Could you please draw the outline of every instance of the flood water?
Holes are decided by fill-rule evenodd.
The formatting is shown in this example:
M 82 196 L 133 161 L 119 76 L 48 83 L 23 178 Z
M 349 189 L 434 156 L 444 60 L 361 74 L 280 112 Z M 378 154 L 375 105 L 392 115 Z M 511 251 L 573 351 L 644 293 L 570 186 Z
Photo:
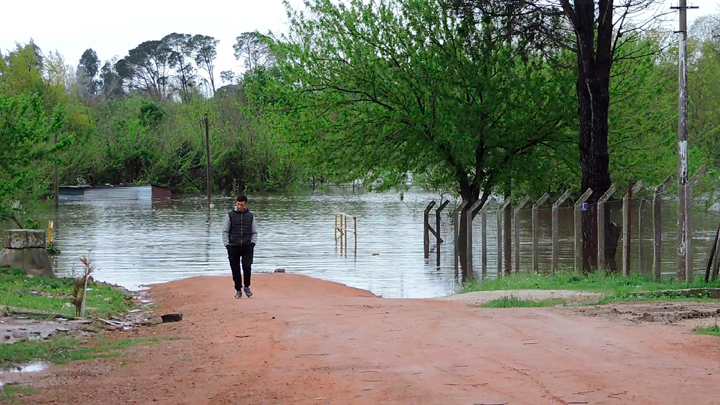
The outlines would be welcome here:
M 427 201 L 435 196 L 427 193 L 409 192 L 401 202 L 399 193 L 354 193 L 351 189 L 303 195 L 250 195 L 250 208 L 257 215 L 259 235 L 252 272 L 272 272 L 277 268 L 365 289 L 386 297 L 430 297 L 452 294 L 456 287 L 452 253 L 445 265 L 440 267 L 426 263 L 423 256 L 422 211 Z M 67 202 L 62 204 L 57 215 L 55 242 L 63 253 L 57 257 L 56 270 L 59 275 L 70 275 L 73 270 L 80 272 L 79 256 L 90 253 L 97 270 L 95 278 L 134 289 L 146 285 L 202 275 L 229 275 L 230 271 L 221 236 L 222 218 L 233 205 L 232 198 L 214 198 L 214 208 L 209 209 L 203 197 L 181 197 L 165 203 L 120 200 Z M 344 254 L 336 247 L 334 232 L 334 217 L 340 211 L 356 217 L 358 230 L 357 256 L 352 248 Z M 353 246 L 353 235 L 348 235 L 348 243 Z M 233 287 L 229 282 L 228 293 L 232 293 Z
M 423 211 L 428 201 L 439 199 L 437 194 L 419 191 L 406 192 L 402 201 L 399 193 L 369 193 L 343 188 L 330 191 L 292 195 L 250 195 L 250 207 L 257 215 L 259 235 L 253 268 L 253 273 L 272 272 L 278 268 L 367 290 L 385 297 L 421 298 L 449 295 L 457 291 L 458 281 L 453 260 L 452 223 L 448 215 L 443 216 L 441 234 L 444 240 L 440 266 L 436 266 L 434 237 L 429 261 L 423 258 Z M 221 237 L 222 218 L 233 205 L 233 199 L 226 197 L 214 198 L 214 207 L 208 208 L 204 197 L 180 197 L 167 202 L 115 200 L 64 202 L 56 215 L 55 243 L 63 252 L 54 260 L 57 273 L 64 276 L 81 271 L 79 257 L 89 253 L 97 269 L 94 275 L 96 279 L 136 289 L 142 286 L 196 276 L 229 275 L 230 271 Z M 715 212 L 696 210 L 694 251 L 696 268 L 703 267 L 720 216 Z M 676 215 L 669 201 L 663 208 L 664 272 L 674 273 Z M 356 217 L 358 230 L 357 253 L 353 249 L 353 234 L 348 235 L 349 250 L 342 252 L 335 242 L 334 217 L 340 211 Z M 560 265 L 568 268 L 573 265 L 572 210 L 564 207 L 560 213 Z M 519 220 L 521 235 L 521 270 L 530 269 L 532 264 L 531 239 L 531 210 L 522 210 Z M 497 226 L 495 210 L 491 208 L 487 217 L 487 272 L 492 277 L 497 271 Z M 540 225 L 539 261 L 541 269 L 550 269 L 550 209 L 539 211 Z M 644 209 L 643 271 L 647 271 L 652 260 L 652 231 L 651 208 L 649 204 Z M 474 268 L 479 274 L 482 260 L 481 222 L 479 215 L 474 224 Z M 638 268 L 637 219 L 633 219 L 633 267 Z M 621 224 L 620 207 L 609 205 L 613 220 Z M 454 202 L 446 210 L 446 215 L 453 210 Z M 616 262 L 622 263 L 619 249 Z M 228 294 L 234 291 L 228 282 Z

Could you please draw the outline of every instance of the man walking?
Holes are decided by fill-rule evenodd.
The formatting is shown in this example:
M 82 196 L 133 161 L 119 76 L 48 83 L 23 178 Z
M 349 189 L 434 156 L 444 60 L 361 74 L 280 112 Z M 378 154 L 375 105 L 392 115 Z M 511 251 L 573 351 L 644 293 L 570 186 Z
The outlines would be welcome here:
M 235 299 L 242 298 L 242 292 L 244 291 L 248 298 L 254 296 L 250 289 L 251 279 L 251 267 L 253 260 L 254 247 L 257 241 L 257 232 L 256 221 L 253 213 L 248 209 L 247 205 L 248 199 L 244 194 L 237 197 L 235 208 L 227 213 L 223 222 L 223 228 L 222 232 L 223 242 L 227 249 L 236 292 Z M 242 261 L 242 274 L 241 271 L 241 259 Z M 243 286 L 243 275 L 244 277 L 244 289 Z

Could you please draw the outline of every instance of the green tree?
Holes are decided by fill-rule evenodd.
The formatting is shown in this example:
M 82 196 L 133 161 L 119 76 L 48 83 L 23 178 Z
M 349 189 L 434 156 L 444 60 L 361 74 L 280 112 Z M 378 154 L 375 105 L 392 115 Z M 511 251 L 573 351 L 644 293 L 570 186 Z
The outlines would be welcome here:
M 194 36 L 192 40 L 196 47 L 195 60 L 197 66 L 208 74 L 208 78 L 212 91 L 211 95 L 214 95 L 216 90 L 214 72 L 214 62 L 217 56 L 217 50 L 216 50 L 219 40 L 212 37 L 198 34 Z
M 47 193 L 49 176 L 43 173 L 39 164 L 43 162 L 55 148 L 48 145 L 52 133 L 62 129 L 64 114 L 61 108 L 57 108 L 52 116 L 48 117 L 44 111 L 41 98 L 36 94 L 23 94 L 9 97 L 0 93 L 0 143 L 5 146 L 0 149 L 0 220 L 13 220 L 20 228 L 24 227 L 27 220 L 24 216 L 24 209 L 38 200 Z
M 119 76 L 126 81 L 130 89 L 136 90 L 147 95 L 155 101 L 159 101 L 165 98 L 169 95 L 169 89 L 172 59 L 171 61 L 172 50 L 165 41 L 157 40 L 143 42 L 135 48 L 130 50 L 127 56 L 116 63 L 115 68 Z
M 191 89 L 196 88 L 197 70 L 193 64 L 196 52 L 197 45 L 190 34 L 184 34 L 172 33 L 164 37 L 160 40 L 170 49 L 169 60 L 171 68 L 175 69 L 176 73 L 175 78 L 178 85 L 178 91 L 183 102 L 188 102 L 191 96 Z
M 504 36 L 502 28 L 489 18 L 483 18 L 480 25 L 471 25 L 457 19 L 449 5 L 442 0 L 380 1 L 368 3 L 358 0 L 336 5 L 331 0 L 316 0 L 309 3 L 309 13 L 292 13 L 289 39 L 275 41 L 271 50 L 279 57 L 280 80 L 275 81 L 278 93 L 272 107 L 278 112 L 276 126 L 301 151 L 310 166 L 318 166 L 344 180 L 360 178 L 389 186 L 397 184 L 410 172 L 424 175 L 434 183 L 450 186 L 469 204 L 486 201 L 507 170 L 538 147 L 555 143 L 572 117 L 570 108 L 573 98 L 569 90 L 573 75 L 552 68 L 542 57 Z

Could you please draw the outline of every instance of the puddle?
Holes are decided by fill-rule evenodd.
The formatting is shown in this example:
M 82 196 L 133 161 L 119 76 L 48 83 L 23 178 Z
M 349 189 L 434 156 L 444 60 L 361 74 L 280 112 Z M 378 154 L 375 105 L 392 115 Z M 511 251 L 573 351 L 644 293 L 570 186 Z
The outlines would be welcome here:
M 49 364 L 46 362 L 34 362 L 24 364 L 14 365 L 9 369 L 4 369 L 0 370 L 0 375 L 8 374 L 23 373 L 34 373 L 43 371 L 49 367 Z

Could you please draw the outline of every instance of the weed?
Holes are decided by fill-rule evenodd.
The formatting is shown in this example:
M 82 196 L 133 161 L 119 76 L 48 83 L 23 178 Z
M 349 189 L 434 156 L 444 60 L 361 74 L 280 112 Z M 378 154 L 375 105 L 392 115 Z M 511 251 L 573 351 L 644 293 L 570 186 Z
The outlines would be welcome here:
M 690 297 L 661 293 L 659 291 L 693 288 L 720 288 L 720 281 L 706 283 L 700 278 L 691 283 L 668 281 L 670 282 L 657 282 L 648 277 L 639 275 L 624 276 L 619 274 L 606 274 L 602 272 L 591 274 L 587 276 L 571 272 L 559 272 L 555 274 L 523 274 L 488 280 L 472 280 L 463 286 L 462 292 L 479 291 L 512 290 L 523 290 L 534 289 L 549 290 L 554 289 L 598 292 L 606 294 L 605 302 L 624 300 L 661 299 L 706 300 L 706 296 Z M 657 292 L 657 294 L 648 294 L 642 297 L 634 297 L 634 294 L 642 292 Z
M 481 307 L 488 308 L 521 308 L 544 307 L 551 307 L 560 305 L 564 306 L 568 303 L 564 300 L 556 299 L 551 299 L 538 301 L 521 299 L 515 296 L 511 296 L 509 297 L 503 297 L 499 299 L 493 300 L 481 305 Z
M 38 393 L 38 391 L 24 387 L 20 385 L 16 385 L 4 384 L 0 389 L 0 403 L 21 403 L 17 395 L 29 395 Z
M 119 357 L 122 353 L 117 351 L 135 346 L 155 343 L 162 341 L 158 338 L 116 339 L 105 337 L 101 337 L 84 342 L 70 337 L 56 337 L 46 341 L 24 341 L 12 344 L 0 345 L 0 368 L 6 368 L 16 364 L 26 363 L 32 361 L 47 361 L 54 364 L 65 364 L 73 361 L 88 360 L 98 358 Z M 167 338 L 162 340 L 173 340 L 173 338 Z
M 704 327 L 698 326 L 692 331 L 696 334 L 708 335 L 715 336 L 719 336 L 720 338 L 720 326 L 716 324 Z

